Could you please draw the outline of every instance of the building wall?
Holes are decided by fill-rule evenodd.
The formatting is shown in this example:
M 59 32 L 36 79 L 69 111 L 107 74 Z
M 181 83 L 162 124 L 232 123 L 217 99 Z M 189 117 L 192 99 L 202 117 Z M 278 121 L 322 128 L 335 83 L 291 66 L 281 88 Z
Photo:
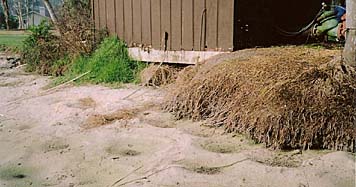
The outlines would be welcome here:
M 114 34 L 125 40 L 130 47 L 149 47 L 160 50 L 177 51 L 181 50 L 190 51 L 230 51 L 234 50 L 234 12 L 235 0 L 93 0 L 93 5 L 94 9 L 93 14 L 95 21 L 96 28 L 107 28 L 111 34 Z
M 29 22 L 28 26 L 30 27 L 31 26 L 37 26 L 44 20 L 48 20 L 49 18 L 41 16 L 37 14 L 30 14 L 29 18 Z M 25 15 L 24 20 L 27 18 Z
M 29 22 L 28 27 L 34 26 L 38 26 L 43 20 L 50 20 L 48 19 L 50 18 L 46 17 L 36 14 L 31 13 L 29 16 Z M 24 25 L 27 26 L 27 16 L 25 16 L 23 17 L 24 23 Z

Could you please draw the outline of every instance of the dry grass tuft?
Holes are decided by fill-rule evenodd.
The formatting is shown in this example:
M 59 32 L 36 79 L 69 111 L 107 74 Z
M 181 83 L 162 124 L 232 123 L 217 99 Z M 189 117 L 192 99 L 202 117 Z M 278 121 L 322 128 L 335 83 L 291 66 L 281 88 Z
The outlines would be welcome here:
M 299 47 L 284 47 L 282 48 L 254 49 L 246 50 L 219 57 L 193 69 L 189 69 L 178 77 L 176 84 L 172 85 L 165 108 L 179 118 L 188 118 L 196 120 L 210 120 L 217 126 L 223 126 L 230 132 L 236 132 L 248 134 L 252 139 L 269 147 L 285 149 L 308 148 L 355 151 L 356 99 L 356 73 L 354 69 L 336 62 L 330 63 L 338 51 L 321 49 L 314 49 Z
M 179 68 L 167 65 L 150 65 L 141 72 L 140 75 L 141 82 L 145 83 L 147 87 L 148 86 L 160 86 L 167 85 L 173 83 L 176 78 L 178 73 L 181 69 L 182 68 Z
M 82 126 L 85 129 L 90 129 L 99 127 L 107 125 L 120 120 L 129 120 L 133 119 L 138 116 L 143 112 L 153 108 L 157 107 L 156 104 L 149 103 L 142 106 L 141 106 L 135 108 L 118 110 L 118 111 L 108 114 L 95 114 L 91 116 L 89 116 Z
M 133 109 L 129 110 L 120 110 L 110 114 L 101 115 L 103 114 L 97 114 L 93 115 L 88 118 L 83 126 L 83 128 L 88 129 L 90 129 L 106 125 L 114 122 L 120 120 L 128 120 L 132 119 L 137 115 L 138 111 L 137 109 Z

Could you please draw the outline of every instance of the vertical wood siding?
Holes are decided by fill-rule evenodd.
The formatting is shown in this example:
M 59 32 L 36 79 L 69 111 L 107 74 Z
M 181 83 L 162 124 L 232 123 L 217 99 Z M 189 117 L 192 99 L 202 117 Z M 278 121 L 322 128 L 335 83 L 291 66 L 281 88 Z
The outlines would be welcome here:
M 92 0 L 94 8 L 93 13 L 96 28 L 107 28 L 111 34 L 115 34 L 126 42 L 131 47 L 139 46 L 144 47 L 150 46 L 155 49 L 176 51 L 180 50 L 193 51 L 232 51 L 234 47 L 234 12 L 235 0 Z

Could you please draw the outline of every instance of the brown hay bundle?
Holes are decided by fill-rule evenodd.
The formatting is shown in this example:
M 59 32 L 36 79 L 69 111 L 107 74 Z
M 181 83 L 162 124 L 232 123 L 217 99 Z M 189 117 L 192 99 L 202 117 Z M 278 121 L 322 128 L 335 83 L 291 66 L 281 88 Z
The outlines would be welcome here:
M 140 73 L 140 77 L 141 81 L 142 82 L 147 86 L 159 86 L 171 84 L 176 78 L 177 73 L 179 72 L 181 68 L 179 68 L 167 65 L 150 65 L 150 66 L 146 68 Z
M 217 126 L 225 126 L 228 131 L 248 134 L 257 142 L 263 142 L 269 147 L 286 149 L 295 148 L 317 148 L 354 151 L 356 115 L 356 74 L 353 68 L 340 65 L 327 65 L 338 51 L 302 48 L 298 47 L 287 47 L 285 48 L 274 48 L 242 51 L 214 59 L 215 63 L 208 62 L 195 70 L 196 72 L 193 77 L 180 79 L 173 85 L 166 104 L 166 109 L 175 114 L 177 118 L 190 118 L 196 120 L 210 119 Z

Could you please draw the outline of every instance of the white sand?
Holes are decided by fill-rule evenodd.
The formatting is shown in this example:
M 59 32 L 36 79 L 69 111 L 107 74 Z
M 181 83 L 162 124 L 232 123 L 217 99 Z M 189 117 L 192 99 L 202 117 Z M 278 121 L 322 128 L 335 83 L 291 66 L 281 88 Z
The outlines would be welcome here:
M 0 71 L 0 186 L 91 186 L 95 187 L 110 186 L 121 179 L 115 186 L 139 186 L 156 187 L 160 186 L 211 187 L 260 186 L 283 187 L 355 187 L 355 155 L 350 153 L 325 151 L 307 151 L 300 154 L 296 151 L 284 152 L 265 149 L 262 145 L 257 145 L 240 135 L 226 134 L 220 129 L 213 129 L 205 127 L 204 123 L 197 123 L 189 121 L 175 121 L 171 115 L 163 112 L 159 108 L 164 92 L 159 90 L 144 88 L 127 100 L 121 99 L 136 90 L 135 86 L 119 89 L 113 89 L 97 86 L 67 87 L 45 95 L 43 87 L 49 83 L 48 78 L 32 75 L 27 75 L 20 70 L 4 70 Z M 86 130 L 81 127 L 88 117 L 94 114 L 108 114 L 117 110 L 145 106 L 153 103 L 158 105 L 141 112 L 131 120 L 121 120 L 108 125 Z M 79 101 L 85 98 L 91 98 L 96 104 L 88 106 Z

